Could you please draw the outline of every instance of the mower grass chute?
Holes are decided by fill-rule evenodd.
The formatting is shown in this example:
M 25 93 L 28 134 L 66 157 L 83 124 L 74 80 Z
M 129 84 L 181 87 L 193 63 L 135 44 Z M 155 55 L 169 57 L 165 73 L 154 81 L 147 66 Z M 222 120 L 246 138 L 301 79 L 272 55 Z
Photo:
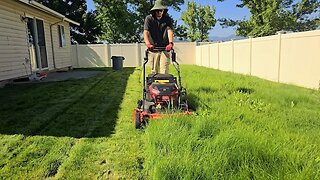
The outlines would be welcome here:
M 134 120 L 136 129 L 143 127 L 151 120 L 159 118 L 163 116 L 168 116 L 180 114 L 191 114 L 188 107 L 187 98 L 187 94 L 186 89 L 182 86 L 181 81 L 180 68 L 179 64 L 176 60 L 176 54 L 172 48 L 171 53 L 171 59 L 174 66 L 176 70 L 178 75 L 178 79 L 171 74 L 158 74 L 160 73 L 153 74 L 149 74 L 147 78 L 145 75 L 146 65 L 148 62 L 148 58 L 149 50 L 145 50 L 145 55 L 143 67 L 143 93 L 142 100 L 138 100 L 137 107 L 134 112 Z M 159 47 L 152 50 L 157 52 L 161 51 L 165 51 L 165 48 L 159 48 Z

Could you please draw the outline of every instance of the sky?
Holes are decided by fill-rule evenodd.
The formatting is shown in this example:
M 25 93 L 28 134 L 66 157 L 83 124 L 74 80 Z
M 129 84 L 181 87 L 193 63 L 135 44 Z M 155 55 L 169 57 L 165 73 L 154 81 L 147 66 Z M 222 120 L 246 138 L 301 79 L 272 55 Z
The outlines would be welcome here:
M 216 10 L 215 17 L 216 19 L 223 18 L 239 19 L 248 18 L 250 17 L 250 13 L 248 9 L 235 7 L 237 6 L 235 5 L 240 3 L 240 0 L 226 0 L 223 2 L 217 2 L 217 0 L 195 0 L 196 3 L 202 5 L 207 5 L 214 6 Z M 211 30 L 209 36 L 227 37 L 235 34 L 235 29 L 231 27 L 229 28 L 223 28 L 217 23 L 215 27 Z M 181 11 L 179 12 L 176 11 L 170 8 L 168 13 L 172 16 L 174 20 L 178 20 L 178 24 L 182 24 L 184 22 L 180 20 L 181 14 L 181 12 L 185 11 L 186 9 L 186 2 L 185 4 L 181 6 Z M 87 2 L 88 10 L 96 9 L 95 8 L 95 4 L 94 6 L 93 0 L 86 0 Z M 187 0 L 184 1 L 187 2 Z

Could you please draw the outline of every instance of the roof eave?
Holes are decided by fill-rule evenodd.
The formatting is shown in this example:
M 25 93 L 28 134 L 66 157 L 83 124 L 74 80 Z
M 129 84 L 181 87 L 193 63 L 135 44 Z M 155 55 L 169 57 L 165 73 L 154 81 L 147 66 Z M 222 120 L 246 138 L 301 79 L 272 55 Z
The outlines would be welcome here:
M 65 17 L 65 16 L 45 6 L 40 3 L 37 2 L 33 0 L 17 0 L 31 6 L 40 10 L 47 13 L 59 18 L 63 20 L 61 21 L 66 21 L 75 25 L 79 26 L 81 24 L 77 22 Z

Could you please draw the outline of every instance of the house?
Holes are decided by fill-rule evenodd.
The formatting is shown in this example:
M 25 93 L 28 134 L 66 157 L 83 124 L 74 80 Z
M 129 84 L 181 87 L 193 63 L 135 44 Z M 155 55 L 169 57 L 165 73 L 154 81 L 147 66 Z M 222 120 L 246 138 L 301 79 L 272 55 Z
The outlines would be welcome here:
M 62 68 L 71 67 L 71 49 L 70 34 L 69 30 L 70 24 L 78 25 L 80 24 L 67 18 L 63 15 L 33 0 L 0 0 L 0 81 L 23 77 L 27 77 L 41 71 L 50 71 Z

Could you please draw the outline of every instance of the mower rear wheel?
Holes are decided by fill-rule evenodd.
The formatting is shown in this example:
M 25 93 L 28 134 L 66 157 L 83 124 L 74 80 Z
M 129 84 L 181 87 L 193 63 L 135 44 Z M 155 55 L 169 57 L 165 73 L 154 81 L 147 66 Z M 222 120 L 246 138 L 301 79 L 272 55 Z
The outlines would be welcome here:
M 135 118 L 135 128 L 137 129 L 141 128 L 141 120 L 140 122 L 141 113 L 138 111 L 136 111 Z

